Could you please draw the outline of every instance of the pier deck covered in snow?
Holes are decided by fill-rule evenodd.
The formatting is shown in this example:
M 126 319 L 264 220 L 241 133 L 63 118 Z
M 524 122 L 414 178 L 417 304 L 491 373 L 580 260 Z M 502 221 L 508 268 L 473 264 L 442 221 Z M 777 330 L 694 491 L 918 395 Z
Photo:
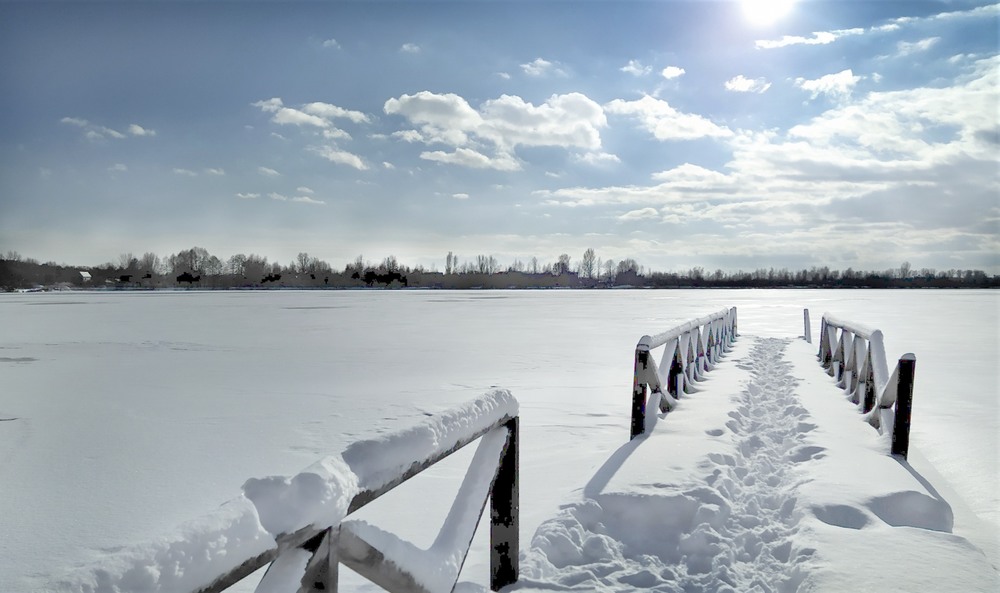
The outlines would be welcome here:
M 849 591 L 994 591 L 998 573 L 980 549 L 956 533 L 952 506 L 904 458 L 890 455 L 890 435 L 879 435 L 818 364 L 815 347 L 801 339 L 767 338 L 744 334 L 692 393 L 682 396 L 672 411 L 646 420 L 646 432 L 618 449 L 594 475 L 578 499 L 540 527 L 527 550 L 517 590 L 550 590 L 553 586 L 602 591 Z

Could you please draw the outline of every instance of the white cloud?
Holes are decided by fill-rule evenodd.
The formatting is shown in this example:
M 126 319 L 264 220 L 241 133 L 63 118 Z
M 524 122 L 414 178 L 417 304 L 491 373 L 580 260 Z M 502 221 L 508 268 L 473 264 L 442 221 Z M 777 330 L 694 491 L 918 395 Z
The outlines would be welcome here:
M 405 53 L 409 53 L 413 54 L 418 53 L 422 50 L 419 45 L 412 43 L 406 43 L 401 46 L 400 51 Z
M 317 200 L 312 198 L 308 196 L 298 196 L 291 199 L 292 202 L 309 204 L 316 205 L 324 205 L 327 203 L 322 200 Z
M 282 194 L 276 193 L 277 192 L 273 192 L 268 194 L 268 197 L 273 200 L 278 201 L 288 201 L 288 197 Z
M 629 211 L 619 216 L 618 215 L 618 220 L 623 222 L 640 220 L 655 219 L 660 218 L 660 213 L 655 208 L 650 207 Z
M 352 136 L 347 132 L 341 129 L 337 128 L 330 128 L 322 130 L 322 135 L 325 139 L 330 140 L 352 140 Z
M 712 169 L 688 163 L 653 175 L 653 184 L 598 187 L 574 187 L 534 192 L 543 204 L 558 206 L 632 206 L 619 220 L 651 218 L 659 211 L 662 222 L 684 224 L 705 220 L 738 229 L 753 225 L 752 234 L 721 237 L 738 253 L 738 243 L 771 246 L 774 240 L 784 249 L 795 249 L 795 242 L 812 233 L 819 249 L 843 243 L 844 234 L 854 232 L 855 248 L 884 250 L 886 241 L 926 243 L 940 242 L 942 236 L 959 236 L 983 245 L 982 220 L 996 220 L 995 194 L 997 129 L 996 106 L 1000 100 L 1000 56 L 976 62 L 974 71 L 958 77 L 952 85 L 869 93 L 859 99 L 846 98 L 845 102 L 787 131 L 740 132 L 727 140 L 733 156 L 723 167 Z M 835 225 L 823 221 L 842 221 Z
M 873 82 L 878 83 L 880 83 L 883 78 L 883 76 L 876 72 L 872 74 L 872 78 Z
M 661 71 L 661 76 L 668 80 L 680 77 L 686 73 L 686 69 L 674 66 L 668 66 Z
M 205 174 L 216 176 L 225 176 L 225 171 L 220 168 L 206 168 L 204 170 Z
M 762 77 L 754 79 L 750 79 L 740 74 L 727 81 L 724 85 L 727 91 L 749 93 L 749 92 L 761 94 L 765 92 L 771 87 L 771 83 L 767 82 L 765 78 Z
M 313 102 L 302 105 L 299 109 L 284 106 L 283 102 L 279 97 L 266 100 L 258 101 L 250 105 L 260 108 L 264 112 L 273 114 L 271 121 L 279 125 L 289 125 L 321 128 L 324 132 L 324 137 L 331 139 L 350 139 L 350 134 L 334 126 L 331 120 L 338 119 L 346 119 L 356 124 L 370 123 L 370 117 L 361 112 L 344 108 L 324 102 Z
M 371 123 L 369 116 L 359 111 L 345 109 L 328 103 L 320 102 L 312 102 L 302 106 L 302 110 L 307 113 L 321 117 L 328 120 L 338 118 L 348 119 L 354 123 Z
M 395 165 L 389 162 L 383 160 L 382 164 L 384 169 L 388 170 L 392 170 L 396 169 Z
M 310 150 L 333 163 L 346 165 L 359 170 L 368 170 L 368 167 L 360 157 L 352 153 L 340 149 L 334 146 L 311 147 Z
M 862 28 L 847 29 L 818 32 L 813 32 L 812 37 L 790 36 L 787 35 L 777 40 L 758 40 L 754 43 L 757 49 L 771 49 L 784 47 L 794 45 L 822 45 L 829 44 L 843 37 L 850 36 L 861 35 L 866 31 Z
M 649 75 L 652 71 L 652 67 L 643 65 L 637 60 L 629 60 L 629 62 L 624 66 L 620 68 L 620 71 L 636 76 L 644 76 Z
M 341 46 L 337 40 L 332 38 L 323 41 L 321 45 L 325 48 L 340 49 Z
M 192 170 L 184 168 L 175 168 L 171 171 L 178 175 L 190 177 L 194 177 L 198 175 L 198 173 Z
M 260 197 L 260 193 L 236 193 L 235 196 L 241 199 L 255 199 Z
M 313 115 L 305 113 L 296 109 L 282 107 L 277 110 L 272 118 L 272 122 L 282 125 L 294 125 L 301 126 L 305 125 L 325 128 L 330 126 L 330 122 L 323 118 Z
M 647 96 L 635 101 L 626 101 L 617 99 L 605 105 L 605 109 L 610 113 L 637 117 L 642 123 L 644 127 L 660 140 L 687 140 L 707 137 L 722 138 L 733 136 L 733 132 L 726 127 L 718 125 L 699 115 L 679 112 L 666 101 Z
M 100 126 L 96 129 L 101 133 L 116 139 L 122 139 L 126 138 L 126 135 L 118 131 L 108 127 Z
M 296 188 L 296 191 L 302 194 L 307 194 L 311 195 L 315 193 L 311 188 L 305 186 L 301 186 Z
M 402 131 L 393 132 L 391 136 L 408 143 L 424 142 L 424 139 L 420 132 L 416 130 L 400 130 Z
M 470 197 L 468 193 L 454 193 L 456 194 L 452 194 L 452 197 L 459 200 L 468 200 Z
M 592 165 L 604 165 L 616 163 L 620 163 L 621 161 L 617 155 L 604 152 L 588 152 L 581 155 L 576 155 L 575 160 Z
M 904 57 L 916 53 L 926 51 L 935 45 L 940 41 L 941 37 L 930 37 L 914 42 L 909 42 L 901 41 L 897 43 L 897 57 Z
M 555 146 L 584 148 L 596 151 L 601 145 L 599 129 L 607 126 L 606 118 L 600 105 L 579 92 L 562 95 L 553 95 L 542 104 L 537 106 L 527 102 L 517 96 L 503 95 L 497 99 L 486 101 L 481 108 L 482 126 L 473 131 L 478 135 L 490 140 L 499 146 L 508 149 L 518 146 Z
M 508 154 L 499 154 L 494 157 L 489 157 L 477 151 L 465 148 L 457 148 L 454 152 L 430 151 L 421 153 L 420 158 L 427 160 L 448 164 L 454 164 L 476 169 L 492 169 L 504 171 L 516 171 L 522 168 L 515 158 Z
M 281 173 L 271 168 L 260 166 L 257 170 L 260 174 L 269 177 L 276 177 L 281 176 Z
M 116 172 L 126 172 L 128 169 L 126 165 L 121 163 L 117 163 L 109 167 L 108 166 L 108 171 L 113 173 Z
M 509 80 L 511 79 L 511 75 L 509 73 L 505 72 L 497 72 L 496 75 L 502 79 L 505 80 Z
M 128 136 L 122 132 L 106 126 L 95 124 L 83 118 L 71 117 L 64 117 L 60 119 L 60 123 L 71 125 L 82 128 L 86 139 L 93 141 L 100 141 L 109 137 L 115 139 L 124 139 Z M 130 131 L 134 128 L 141 131 L 141 134 L 132 131 L 133 135 L 144 135 L 151 136 L 156 134 L 151 130 L 146 130 L 135 124 L 131 124 Z
M 139 125 L 133 123 L 128 127 L 128 131 L 131 135 L 136 136 L 155 136 L 156 134 L 155 130 L 146 129 Z
M 523 72 L 529 76 L 536 77 L 541 77 L 551 75 L 565 76 L 566 74 L 563 70 L 558 67 L 556 63 L 544 59 L 539 57 L 531 62 L 519 65 Z
M 815 99 L 821 94 L 825 94 L 833 97 L 842 99 L 850 96 L 854 87 L 863 77 L 853 75 L 852 69 L 847 69 L 837 73 L 826 75 L 814 80 L 807 80 L 803 78 L 795 78 L 795 85 L 802 89 L 811 93 L 811 98 Z
M 259 108 L 265 112 L 277 112 L 283 105 L 281 98 L 270 98 L 272 99 L 258 101 L 251 104 L 251 105 Z
M 497 168 L 503 170 L 515 170 L 521 167 L 512 153 L 519 146 L 552 146 L 597 151 L 601 145 L 599 129 L 608 125 L 601 106 L 580 93 L 551 96 L 544 104 L 534 105 L 517 96 L 507 95 L 484 102 L 477 111 L 460 96 L 453 94 L 439 94 L 423 91 L 412 95 L 406 95 L 386 101 L 384 109 L 387 114 L 403 116 L 412 123 L 420 126 L 420 130 L 404 130 L 393 133 L 393 137 L 404 141 L 446 145 L 467 150 L 450 153 L 442 151 L 427 153 L 422 158 L 480 168 Z M 496 157 L 488 157 L 482 152 L 491 144 Z
M 728 190 L 732 188 L 732 178 L 727 175 L 696 165 L 685 163 L 672 169 L 652 174 L 654 180 L 670 184 L 677 188 L 702 188 L 711 187 L 715 188 L 724 187 Z

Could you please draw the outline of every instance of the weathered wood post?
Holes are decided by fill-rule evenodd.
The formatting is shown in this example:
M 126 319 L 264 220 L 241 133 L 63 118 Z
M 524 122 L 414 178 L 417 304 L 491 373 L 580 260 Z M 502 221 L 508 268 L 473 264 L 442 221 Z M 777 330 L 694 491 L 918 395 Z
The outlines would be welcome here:
M 636 348 L 635 354 L 631 417 L 630 440 L 643 433 L 645 422 L 645 407 L 647 388 L 645 380 L 645 371 L 648 366 L 649 346 L 642 339 Z
M 518 431 L 519 417 L 514 417 L 504 424 L 507 430 L 507 438 L 490 494 L 491 508 L 491 543 L 490 586 L 492 591 L 498 591 L 503 587 L 514 583 L 518 580 L 519 564 L 519 498 L 518 467 Z
M 302 545 L 303 549 L 312 552 L 312 556 L 306 567 L 304 574 L 300 582 L 301 586 L 300 590 L 310 593 L 325 592 L 337 592 L 339 568 L 338 550 L 340 530 L 340 525 L 327 529 Z
M 891 451 L 892 455 L 899 455 L 906 459 L 908 454 L 909 438 L 912 404 L 913 385 L 915 370 L 915 355 L 911 353 L 906 353 L 898 361 L 898 378 Z
M 680 358 L 679 341 L 675 340 L 674 350 L 667 376 L 667 391 L 676 398 L 680 399 L 684 390 L 684 377 L 682 359 Z
M 812 343 L 811 334 L 811 330 L 810 315 L 807 307 L 804 311 L 804 338 L 807 343 Z
M 862 411 L 866 414 L 875 407 L 877 398 L 876 388 L 874 378 L 874 372 L 871 348 L 871 340 L 868 344 L 868 349 L 865 362 L 862 368 L 863 377 L 864 395 L 862 399 Z

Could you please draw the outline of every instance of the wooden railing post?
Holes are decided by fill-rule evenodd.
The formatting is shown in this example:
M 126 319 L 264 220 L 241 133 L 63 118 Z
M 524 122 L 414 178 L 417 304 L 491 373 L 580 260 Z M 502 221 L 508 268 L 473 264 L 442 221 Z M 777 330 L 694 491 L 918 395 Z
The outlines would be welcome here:
M 306 543 L 301 547 L 313 553 L 302 578 L 300 591 L 305 591 L 309 593 L 326 592 L 338 592 L 338 577 L 339 565 L 338 550 L 340 530 L 340 526 L 338 525 L 327 529 Z
M 519 417 L 514 417 L 506 423 L 507 437 L 496 476 L 490 493 L 491 507 L 491 542 L 490 585 L 492 592 L 517 581 L 519 568 L 519 503 L 518 464 L 518 431 Z
M 807 307 L 804 311 L 804 338 L 807 343 L 812 343 L 811 334 L 811 330 L 810 315 Z
M 895 455 L 899 455 L 906 459 L 908 454 L 910 425 L 911 419 L 913 385 L 915 370 L 915 356 L 911 353 L 907 353 L 900 358 L 898 364 L 898 378 L 891 452 Z
M 630 440 L 643 433 L 645 422 L 645 407 L 647 388 L 645 380 L 645 371 L 648 366 L 649 348 L 643 344 L 636 346 L 635 354 L 634 373 L 631 413 L 631 421 Z

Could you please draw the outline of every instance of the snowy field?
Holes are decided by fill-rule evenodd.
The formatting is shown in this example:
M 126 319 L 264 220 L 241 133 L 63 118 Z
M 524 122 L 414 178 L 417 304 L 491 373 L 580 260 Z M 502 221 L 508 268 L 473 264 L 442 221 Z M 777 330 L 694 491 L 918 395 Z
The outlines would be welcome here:
M 890 369 L 902 352 L 913 351 L 917 357 L 911 448 L 939 471 L 954 505 L 969 508 L 996 530 L 1000 517 L 997 456 L 1000 415 L 998 380 L 998 293 L 970 291 L 745 291 L 302 292 L 0 294 L 0 592 L 42 591 L 76 570 L 135 552 L 129 547 L 174 536 L 182 523 L 215 512 L 220 504 L 239 495 L 247 478 L 293 473 L 360 438 L 402 429 L 499 386 L 510 390 L 521 403 L 521 543 L 525 549 L 539 525 L 559 515 L 561 505 L 578 498 L 608 459 L 627 441 L 633 352 L 637 338 L 729 306 L 738 306 L 740 330 L 749 340 L 758 337 L 793 338 L 802 334 L 801 308 L 812 310 L 814 337 L 824 310 L 883 330 Z M 364 511 L 369 519 L 423 546 L 430 544 L 472 455 L 469 450 L 410 482 Z M 462 580 L 480 584 L 487 582 L 486 542 L 477 535 Z

